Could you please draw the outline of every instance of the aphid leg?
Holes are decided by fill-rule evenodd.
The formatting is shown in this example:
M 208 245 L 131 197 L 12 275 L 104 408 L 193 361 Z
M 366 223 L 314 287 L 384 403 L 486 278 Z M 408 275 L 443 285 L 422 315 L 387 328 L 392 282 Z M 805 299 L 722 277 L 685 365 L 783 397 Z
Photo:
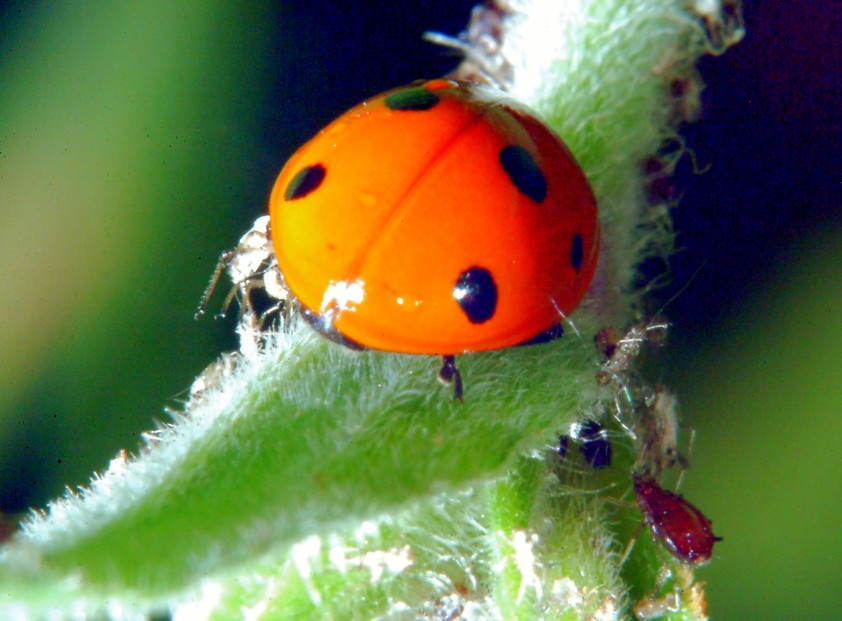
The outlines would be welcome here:
M 237 253 L 237 248 L 222 252 L 209 282 L 204 291 L 194 316 L 198 320 L 206 312 L 209 301 L 218 283 L 223 271 L 228 267 Z M 233 289 L 226 298 L 223 309 L 226 309 L 237 289 Z
M 631 553 L 636 543 L 640 536 L 642 529 L 644 525 L 644 521 L 642 519 L 637 525 L 634 533 L 631 537 L 627 545 L 619 562 L 619 567 L 623 567 L 623 566 Z
M 233 286 L 224 300 L 219 316 L 224 317 L 234 299 L 239 298 L 241 320 L 247 324 L 251 323 L 251 317 L 258 314 L 252 302 L 252 294 L 256 289 L 264 290 L 274 304 L 270 311 L 283 310 L 289 293 L 278 267 L 270 237 L 269 224 L 269 215 L 256 218 L 251 229 L 244 234 L 235 248 L 222 253 L 208 285 L 205 290 L 196 313 L 197 318 L 205 312 L 210 298 L 218 283 L 223 271 L 228 271 Z M 262 328 L 265 317 L 261 316 L 256 329 Z

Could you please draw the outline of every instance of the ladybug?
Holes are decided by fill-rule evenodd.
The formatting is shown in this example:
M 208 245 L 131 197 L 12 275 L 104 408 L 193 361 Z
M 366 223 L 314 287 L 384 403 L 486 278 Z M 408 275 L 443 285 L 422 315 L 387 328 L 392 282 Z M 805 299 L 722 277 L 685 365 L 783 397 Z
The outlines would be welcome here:
M 387 91 L 346 112 L 295 153 L 280 172 L 269 201 L 271 236 L 279 269 L 308 322 L 323 335 L 350 348 L 443 356 L 441 379 L 455 382 L 457 399 L 461 396 L 461 381 L 454 363 L 454 355 L 546 341 L 561 335 L 560 321 L 577 307 L 592 280 L 597 260 L 599 241 L 596 201 L 587 180 L 566 145 L 529 110 L 488 87 L 438 78 Z

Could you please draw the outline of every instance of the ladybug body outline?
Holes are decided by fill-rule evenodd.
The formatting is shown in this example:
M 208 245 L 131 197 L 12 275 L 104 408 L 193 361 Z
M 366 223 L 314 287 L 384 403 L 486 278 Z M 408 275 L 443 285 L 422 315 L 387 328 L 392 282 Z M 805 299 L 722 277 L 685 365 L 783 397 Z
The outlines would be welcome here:
M 599 242 L 596 201 L 586 179 L 564 143 L 525 108 L 484 87 L 447 80 L 431 80 L 388 91 L 347 111 L 294 154 L 280 173 L 270 200 L 271 235 L 279 268 L 309 323 L 325 336 L 348 347 L 447 356 L 545 341 L 560 335 L 560 322 L 580 303 L 595 271 Z

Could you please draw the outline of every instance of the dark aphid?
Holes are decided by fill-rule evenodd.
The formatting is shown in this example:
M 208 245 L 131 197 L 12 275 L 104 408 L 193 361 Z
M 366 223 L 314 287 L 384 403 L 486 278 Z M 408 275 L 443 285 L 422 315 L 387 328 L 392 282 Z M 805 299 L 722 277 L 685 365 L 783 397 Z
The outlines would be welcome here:
M 711 527 L 712 522 L 696 507 L 681 496 L 665 490 L 650 476 L 634 475 L 634 488 L 637 501 L 646 522 L 654 536 L 661 541 L 671 554 L 682 562 L 694 565 L 701 565 L 710 561 L 714 543 L 722 539 L 713 534 Z

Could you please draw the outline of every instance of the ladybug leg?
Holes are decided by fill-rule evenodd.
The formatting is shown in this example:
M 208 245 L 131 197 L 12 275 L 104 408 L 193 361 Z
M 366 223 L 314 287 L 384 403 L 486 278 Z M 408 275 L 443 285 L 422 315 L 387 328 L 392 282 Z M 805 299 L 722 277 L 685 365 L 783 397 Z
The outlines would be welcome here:
M 442 357 L 442 364 L 438 374 L 438 378 L 440 382 L 446 385 L 453 385 L 455 401 L 463 401 L 463 387 L 461 375 L 455 364 L 455 357 L 452 355 L 446 355 Z

